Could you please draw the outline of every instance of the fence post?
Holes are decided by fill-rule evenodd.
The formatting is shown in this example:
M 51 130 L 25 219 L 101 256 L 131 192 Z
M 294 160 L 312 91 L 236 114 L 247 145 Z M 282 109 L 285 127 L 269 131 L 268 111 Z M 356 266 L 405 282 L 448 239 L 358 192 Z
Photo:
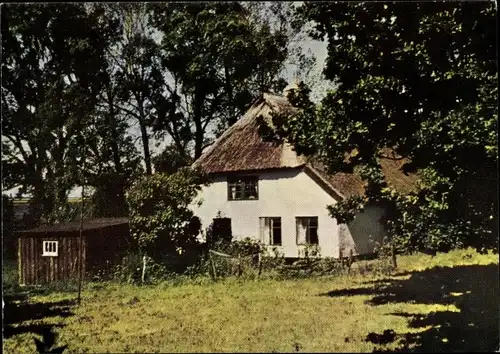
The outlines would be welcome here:
M 238 265 L 237 270 L 238 278 L 242 275 L 241 260 L 241 256 L 242 255 L 238 254 Z
M 143 264 L 142 275 L 141 279 L 143 284 L 144 284 L 145 277 L 146 265 L 147 260 L 145 254 L 143 257 Z
M 259 251 L 258 258 L 258 279 L 261 275 L 262 269 L 262 263 L 261 254 Z
M 353 249 L 351 248 L 350 250 L 348 262 L 348 273 L 350 273 L 350 271 L 353 261 Z
M 212 255 L 211 254 L 209 250 L 209 255 L 212 268 L 213 272 L 213 280 L 215 281 L 217 277 L 216 272 L 216 270 Z

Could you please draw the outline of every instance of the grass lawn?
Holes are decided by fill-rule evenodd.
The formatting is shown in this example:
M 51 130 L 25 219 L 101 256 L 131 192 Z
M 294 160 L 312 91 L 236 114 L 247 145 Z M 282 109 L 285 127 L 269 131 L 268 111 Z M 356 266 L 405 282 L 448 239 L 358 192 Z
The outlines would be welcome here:
M 398 271 L 390 276 L 361 271 L 365 266 L 363 262 L 355 263 L 350 275 L 290 280 L 273 280 L 241 281 L 229 279 L 215 283 L 173 285 L 168 283 L 141 287 L 109 283 L 103 284 L 86 284 L 81 307 L 70 304 L 76 293 L 52 293 L 48 295 L 30 295 L 28 303 L 22 303 L 6 317 L 4 353 L 35 353 L 34 339 L 42 327 L 51 327 L 58 335 L 58 345 L 68 344 L 67 352 L 275 352 L 363 352 L 400 350 L 441 352 L 448 351 L 491 351 L 497 348 L 499 341 L 499 292 L 498 255 L 480 255 L 471 250 L 461 250 L 435 256 L 415 255 L 398 258 Z M 393 329 L 397 336 L 384 345 L 365 340 L 370 332 L 382 333 L 386 329 Z

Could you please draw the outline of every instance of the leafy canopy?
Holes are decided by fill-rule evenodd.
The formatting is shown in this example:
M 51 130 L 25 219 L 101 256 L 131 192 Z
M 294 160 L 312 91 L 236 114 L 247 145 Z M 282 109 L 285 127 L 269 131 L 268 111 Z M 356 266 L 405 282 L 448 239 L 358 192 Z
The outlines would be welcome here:
M 337 84 L 337 89 L 329 93 L 317 108 L 308 98 L 308 90 L 303 86 L 289 98 L 300 111 L 290 120 L 275 118 L 279 126 L 278 134 L 287 138 L 302 154 L 318 156 L 332 171 L 358 169 L 362 177 L 370 183 L 367 201 L 385 200 L 395 205 L 389 223 L 406 249 L 422 249 L 443 250 L 464 244 L 493 245 L 494 226 L 491 220 L 497 211 L 496 168 L 498 151 L 496 126 L 498 118 L 497 106 L 496 27 L 495 5 L 491 2 L 375 3 L 332 2 L 328 3 L 305 3 L 298 10 L 299 19 L 313 24 L 312 39 L 328 39 L 328 53 L 324 76 Z M 401 158 L 409 158 L 403 169 L 408 173 L 420 171 L 421 183 L 415 194 L 403 195 L 386 184 L 377 159 L 378 152 L 389 147 Z M 333 207 L 333 216 L 352 215 Z M 359 208 L 358 201 L 343 204 Z
M 86 146 L 83 142 L 85 127 L 90 124 L 89 119 L 97 103 L 97 97 L 106 79 L 105 49 L 116 32 L 117 23 L 106 20 L 100 7 L 90 8 L 82 4 L 61 4 L 54 6 L 47 4 L 31 5 L 10 5 L 2 7 L 2 163 L 6 183 L 5 188 L 21 185 L 21 193 L 33 193 L 33 204 L 42 208 L 37 209 L 36 218 L 64 208 L 69 190 L 81 179 L 79 168 Z

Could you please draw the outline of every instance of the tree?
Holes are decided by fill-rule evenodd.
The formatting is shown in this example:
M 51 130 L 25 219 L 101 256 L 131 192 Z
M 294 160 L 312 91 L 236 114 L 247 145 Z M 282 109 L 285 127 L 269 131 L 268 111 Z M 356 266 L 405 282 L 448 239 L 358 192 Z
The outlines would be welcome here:
M 32 206 L 41 206 L 36 212 L 33 219 L 38 220 L 41 215 L 46 215 L 65 206 L 70 188 L 77 183 L 79 161 L 84 149 L 82 138 L 89 114 L 95 107 L 105 72 L 104 50 L 116 31 L 117 23 L 105 19 L 101 8 L 78 4 L 38 5 L 10 5 L 2 7 L 2 146 L 3 150 L 2 163 L 7 182 L 22 184 L 22 192 L 33 194 Z
M 152 171 L 152 161 L 150 145 L 151 135 L 150 129 L 156 116 L 155 108 L 159 97 L 162 97 L 165 84 L 162 72 L 161 61 L 158 45 L 153 38 L 153 29 L 150 24 L 151 12 L 146 4 L 112 4 L 108 5 L 108 13 L 118 18 L 121 24 L 122 33 L 119 41 L 108 53 L 111 66 L 115 67 L 115 77 L 117 81 L 118 104 L 116 108 L 130 119 L 135 120 L 139 127 L 143 151 L 144 162 L 146 169 L 146 174 L 150 175 Z
M 177 148 L 173 145 L 168 145 L 161 154 L 157 155 L 153 160 L 155 168 L 155 172 L 172 174 L 176 172 L 180 169 L 187 166 L 192 165 L 193 161 L 190 156 L 182 155 Z
M 306 53 L 304 50 L 304 43 L 310 41 L 307 35 L 307 30 L 311 27 L 294 17 L 298 3 L 291 1 L 270 2 L 252 1 L 250 2 L 242 2 L 243 6 L 248 9 L 250 18 L 252 23 L 261 28 L 269 28 L 271 33 L 277 33 L 281 34 L 287 49 L 287 57 L 285 63 L 296 81 L 303 81 L 309 88 L 313 89 L 322 83 L 317 74 L 313 72 L 316 66 L 317 57 L 310 50 Z M 273 62 L 263 65 L 275 65 L 274 71 L 284 74 L 284 68 L 282 62 Z M 267 43 L 261 41 L 262 51 L 267 47 Z
M 186 251 L 197 243 L 196 238 L 200 231 L 201 223 L 194 215 L 189 206 L 197 195 L 202 185 L 206 183 L 205 177 L 189 168 L 184 168 L 173 174 L 157 173 L 150 176 L 146 176 L 134 184 L 127 193 L 127 198 L 130 210 L 130 220 L 132 236 L 137 242 L 142 253 L 146 254 L 158 262 L 166 252 L 174 253 Z
M 162 63 L 168 75 L 166 95 L 157 101 L 157 120 L 156 129 L 168 133 L 181 154 L 190 153 L 196 158 L 200 156 L 204 148 L 211 143 L 210 133 L 218 134 L 238 119 L 258 95 L 266 91 L 281 91 L 286 84 L 280 75 L 288 55 L 287 38 L 285 33 L 253 20 L 250 15 L 250 11 L 239 3 L 170 3 L 153 5 L 153 25 L 162 33 L 161 46 Z
M 126 191 L 143 170 L 140 164 L 141 159 L 131 136 L 126 133 L 129 128 L 126 120 L 117 109 L 116 94 L 116 82 L 110 81 L 106 86 L 103 93 L 106 100 L 100 104 L 93 118 L 92 124 L 88 126 L 85 142 L 88 147 L 87 164 L 85 171 L 85 178 L 87 185 L 93 188 L 91 203 L 92 214 L 96 217 L 124 216 L 128 215 L 127 203 L 125 196 Z
M 16 252 L 15 254 L 16 246 L 16 241 L 13 235 L 13 231 L 15 231 L 14 208 L 13 203 L 11 199 L 5 195 L 2 195 L 2 231 L 1 235 L 2 239 L 2 254 L 5 259 L 16 259 Z
M 285 122 L 277 117 L 279 135 L 288 138 L 300 153 L 315 155 L 333 170 L 356 168 L 369 183 L 368 201 L 387 200 L 395 205 L 390 225 L 406 249 L 446 250 L 457 245 L 490 246 L 494 244 L 491 220 L 498 210 L 496 193 L 497 135 L 495 128 L 498 117 L 496 102 L 497 88 L 495 8 L 493 3 L 360 3 L 305 3 L 300 8 L 298 14 L 305 21 L 312 21 L 314 28 L 310 35 L 316 39 L 328 38 L 328 55 L 324 75 L 339 86 L 330 92 L 317 108 L 309 101 L 307 88 L 302 87 L 289 98 L 300 110 L 296 117 Z M 385 184 L 376 156 L 384 147 L 396 151 L 396 158 L 408 158 L 410 162 L 405 165 L 405 172 L 420 172 L 421 184 L 418 192 L 403 196 Z

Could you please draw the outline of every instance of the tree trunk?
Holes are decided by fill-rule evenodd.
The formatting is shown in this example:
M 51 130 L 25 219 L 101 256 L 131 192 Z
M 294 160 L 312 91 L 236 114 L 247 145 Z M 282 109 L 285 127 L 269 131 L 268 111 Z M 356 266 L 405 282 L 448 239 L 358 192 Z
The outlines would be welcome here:
M 391 243 L 391 264 L 393 268 L 393 269 L 397 269 L 397 264 L 396 253 L 394 243 Z
M 108 124 L 111 130 L 112 139 L 111 140 L 111 148 L 113 157 L 113 161 L 115 166 L 115 170 L 118 175 L 122 174 L 123 170 L 120 158 L 120 155 L 118 145 L 119 138 L 117 133 L 116 114 L 114 107 L 113 101 L 113 97 L 108 92 L 108 99 L 109 99 L 108 103 L 109 107 Z
M 194 158 L 197 159 L 201 156 L 202 152 L 203 144 L 203 138 L 204 138 L 202 122 L 202 112 L 203 98 L 202 100 L 199 93 L 195 94 L 193 113 L 195 125 L 195 154 Z
M 149 148 L 149 139 L 146 128 L 144 113 L 144 111 L 142 107 L 142 103 L 139 106 L 139 112 L 140 118 L 139 122 L 144 153 L 144 160 L 146 168 L 146 174 L 151 176 L 152 172 L 151 156 Z

